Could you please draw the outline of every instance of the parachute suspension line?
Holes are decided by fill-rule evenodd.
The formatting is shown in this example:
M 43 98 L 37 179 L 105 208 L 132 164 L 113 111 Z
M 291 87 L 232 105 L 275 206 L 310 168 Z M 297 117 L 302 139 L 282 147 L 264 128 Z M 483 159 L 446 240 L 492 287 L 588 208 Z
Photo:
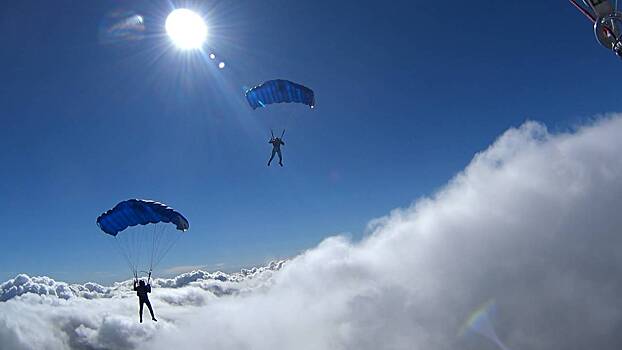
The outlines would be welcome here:
M 574 6 L 585 16 L 593 23 L 596 23 L 596 18 L 588 11 L 582 6 L 581 6 L 574 0 L 569 0 L 573 6 Z
M 155 224 L 153 233 L 152 238 L 152 247 L 150 261 L 149 265 L 149 269 L 151 272 L 154 266 L 154 259 L 159 246 L 161 237 L 159 232 L 158 231 L 158 224 Z
M 127 250 L 128 254 L 130 260 L 134 266 L 134 273 L 137 274 L 138 270 L 139 263 L 136 257 L 137 254 L 136 249 L 136 232 L 127 231 L 129 232 L 123 232 L 117 235 L 118 238 L 122 239 L 123 243 L 120 245 Z
M 161 230 L 159 232 L 158 229 L 158 224 L 154 225 L 154 230 L 152 238 L 152 244 L 153 248 L 152 248 L 150 261 L 149 266 L 149 270 L 152 271 L 154 266 L 154 261 L 157 254 L 157 252 L 159 248 L 161 238 L 160 234 Z
M 142 226 L 142 231 L 139 235 L 135 235 L 137 245 L 136 250 L 137 255 L 136 259 L 137 263 L 137 266 L 143 266 L 142 257 L 142 251 L 145 240 L 145 232 L 148 228 L 146 226 Z
M 166 253 L 166 249 L 163 249 L 163 245 L 166 246 L 167 241 L 170 241 L 170 237 L 169 237 L 171 233 L 168 233 L 169 225 L 164 225 L 166 226 L 163 226 L 160 232 L 158 244 L 157 249 L 155 252 L 154 262 L 154 266 L 158 265 L 159 261 L 161 261 L 163 257 Z
M 122 254 L 136 279 L 138 277 L 139 267 L 142 266 L 142 251 L 145 247 L 145 236 L 148 229 L 146 226 L 134 227 L 133 230 L 129 232 L 120 234 L 115 237 L 116 244 L 118 249 Z
M 124 258 L 134 277 L 136 277 L 137 273 L 136 267 L 132 264 L 131 259 L 126 250 L 122 248 L 122 247 L 117 237 L 114 238 L 115 244 L 115 246 Z
M 172 233 L 167 232 L 169 225 L 154 225 L 154 231 L 152 237 L 152 248 L 149 266 L 149 272 L 153 271 L 177 242 L 182 235 L 175 235 L 175 239 L 168 238 Z
M 150 273 L 152 271 L 154 254 L 155 249 L 156 245 L 156 238 L 155 233 L 154 231 L 154 235 L 152 238 L 152 244 L 150 260 L 150 265 L 149 269 Z M 154 229 L 155 231 L 155 226 Z
M 167 233 L 168 226 L 164 226 L 161 232 L 155 256 L 153 263 L 154 268 L 159 265 L 162 260 L 175 245 L 180 238 L 181 238 L 181 234 L 171 233 Z M 163 238 L 166 236 L 170 236 L 171 234 L 175 238 L 169 239 Z
M 160 249 L 161 241 L 163 237 L 163 232 L 166 228 L 167 226 L 162 225 L 162 230 L 161 228 L 158 232 L 157 228 L 158 224 L 154 228 L 153 242 L 153 246 L 150 263 L 150 271 L 154 266 L 154 262 L 157 256 Z
M 119 239 L 119 245 L 126 251 L 131 264 L 133 265 L 132 269 L 134 274 L 137 275 L 137 266 L 135 258 L 135 252 L 133 247 L 134 237 L 128 233 L 122 232 L 119 234 L 117 234 L 116 238 Z
M 129 232 L 128 231 L 128 235 L 118 236 L 116 237 L 123 237 L 125 243 L 121 245 L 126 249 L 127 249 L 130 260 L 133 265 L 134 274 L 137 275 L 138 271 L 138 267 L 139 265 L 137 260 L 136 259 L 135 236 L 133 233 Z
M 154 262 L 154 267 L 158 265 L 172 248 L 175 246 L 181 237 L 181 234 L 175 234 L 175 238 L 170 241 L 166 247 L 159 255 L 156 259 L 155 264 Z
M 120 244 L 121 248 L 125 250 L 132 266 L 133 273 L 136 275 L 138 266 L 135 261 L 134 258 L 135 253 L 130 243 L 132 241 L 129 237 L 125 235 L 121 236 L 117 235 L 124 243 Z
M 99 216 L 96 221 L 100 229 L 105 233 L 114 237 L 117 250 L 126 262 L 136 280 L 139 273 L 145 273 L 150 281 L 153 269 L 161 261 L 163 257 L 175 243 L 165 244 L 164 239 L 169 238 L 173 240 L 181 235 L 166 235 L 165 230 L 169 225 L 163 225 L 171 223 L 175 225 L 178 230 L 185 231 L 189 228 L 189 223 L 182 215 L 164 204 L 153 201 L 136 199 L 130 199 L 119 203 L 112 209 Z M 147 272 L 142 270 L 147 268 L 147 263 L 149 268 Z M 154 224 L 153 228 L 146 224 Z M 148 250 L 143 253 L 143 249 Z

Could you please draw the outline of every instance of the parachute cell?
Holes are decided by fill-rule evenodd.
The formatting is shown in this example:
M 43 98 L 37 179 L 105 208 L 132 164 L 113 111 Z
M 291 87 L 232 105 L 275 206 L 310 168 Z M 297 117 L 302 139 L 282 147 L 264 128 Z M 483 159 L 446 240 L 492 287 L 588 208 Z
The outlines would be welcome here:
M 313 90 L 300 84 L 297 84 L 287 80 L 278 79 L 267 81 L 246 91 L 246 98 L 250 106 L 254 109 L 276 103 L 299 103 L 307 105 L 313 109 L 315 105 L 315 99 Z

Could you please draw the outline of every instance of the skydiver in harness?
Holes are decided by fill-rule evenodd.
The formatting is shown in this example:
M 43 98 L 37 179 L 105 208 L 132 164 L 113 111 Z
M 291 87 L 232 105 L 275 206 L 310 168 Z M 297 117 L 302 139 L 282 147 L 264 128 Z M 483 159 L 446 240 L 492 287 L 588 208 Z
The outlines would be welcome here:
M 136 292 L 139 299 L 139 309 L 140 323 L 144 322 L 142 316 L 143 312 L 143 305 L 146 304 L 148 308 L 151 315 L 153 321 L 158 322 L 154 315 L 153 310 L 147 294 L 151 292 L 151 285 L 149 284 L 149 280 L 151 276 L 151 273 L 149 273 L 149 278 L 147 284 L 142 280 L 138 281 L 138 278 L 135 276 L 133 288 Z
M 280 137 L 275 137 L 271 129 L 271 136 L 272 136 L 268 143 L 272 144 L 272 148 L 273 147 L 271 156 L 267 164 L 269 167 L 276 153 L 277 155 L 278 153 L 279 160 L 279 164 L 282 168 L 283 165 L 282 160 L 281 145 L 285 145 L 285 144 L 282 140 L 285 131 L 284 129 Z
M 608 0 L 585 0 L 581 1 L 587 6 L 587 9 L 579 4 L 579 0 L 569 0 L 573 5 L 589 19 L 594 23 L 594 32 L 599 43 L 603 46 L 613 51 L 618 57 L 622 58 L 622 33 L 621 29 L 622 23 L 622 14 L 617 9 L 617 0 L 615 6 Z

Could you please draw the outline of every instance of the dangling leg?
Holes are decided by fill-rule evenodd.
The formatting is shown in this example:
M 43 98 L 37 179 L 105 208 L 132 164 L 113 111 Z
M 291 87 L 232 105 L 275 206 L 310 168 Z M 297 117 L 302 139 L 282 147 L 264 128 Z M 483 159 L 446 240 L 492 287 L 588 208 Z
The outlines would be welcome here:
M 272 151 L 272 153 L 267 165 L 270 166 L 271 162 L 273 159 L 275 155 L 276 151 L 274 148 Z
M 283 165 L 282 160 L 282 155 L 281 150 L 279 150 L 277 151 L 279 159 L 279 164 L 282 168 Z
M 148 308 L 152 318 L 152 320 L 157 322 L 156 318 L 155 318 L 153 310 L 149 300 L 146 300 L 145 302 Z
M 139 313 L 140 323 L 144 322 L 143 321 L 142 317 L 143 311 L 143 306 L 144 302 L 141 298 L 139 301 Z

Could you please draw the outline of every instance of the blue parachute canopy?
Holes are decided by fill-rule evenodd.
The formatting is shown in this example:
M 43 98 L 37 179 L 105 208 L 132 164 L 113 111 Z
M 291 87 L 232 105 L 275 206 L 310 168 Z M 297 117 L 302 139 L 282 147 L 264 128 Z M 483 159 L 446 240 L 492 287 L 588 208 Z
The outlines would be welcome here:
M 250 106 L 254 109 L 276 103 L 302 103 L 314 108 L 315 102 L 314 92 L 310 88 L 285 80 L 278 79 L 267 81 L 246 91 L 246 98 Z
M 165 223 L 172 223 L 176 225 L 177 230 L 186 231 L 189 227 L 189 223 L 183 215 L 171 208 L 161 203 L 149 200 L 135 199 L 130 199 L 119 203 L 113 208 L 99 216 L 96 221 L 100 229 L 106 233 L 115 236 L 120 232 L 131 226 L 139 225 L 154 224 L 162 222 Z

